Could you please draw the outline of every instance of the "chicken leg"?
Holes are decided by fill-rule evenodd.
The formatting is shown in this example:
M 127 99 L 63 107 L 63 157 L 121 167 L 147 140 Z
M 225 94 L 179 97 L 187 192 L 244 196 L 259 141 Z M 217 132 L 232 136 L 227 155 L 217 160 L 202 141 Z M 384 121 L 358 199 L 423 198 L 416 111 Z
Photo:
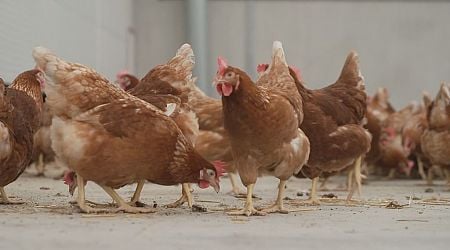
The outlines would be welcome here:
M 179 207 L 186 202 L 188 203 L 188 207 L 192 209 L 193 201 L 190 184 L 186 183 L 183 183 L 182 186 L 182 196 L 176 201 L 165 206 L 169 208 L 174 208 Z
M 37 172 L 36 176 L 44 176 L 45 166 L 44 161 L 43 157 L 44 158 L 43 154 L 39 154 L 38 160 L 35 167 Z
M 232 186 L 232 190 L 229 193 L 232 195 L 238 196 L 245 195 L 245 193 L 241 192 L 241 191 L 238 186 L 237 178 L 237 174 L 235 173 L 230 173 L 232 172 L 228 173 L 229 178 Z
M 361 165 L 362 161 L 362 157 L 360 156 L 355 160 L 353 170 L 353 175 L 352 180 L 353 178 L 352 184 L 353 182 L 352 186 L 351 190 L 350 190 L 346 200 L 348 202 L 350 202 L 355 190 L 357 190 L 359 196 L 360 195 L 361 195 L 362 182 Z
M 104 209 L 94 208 L 87 205 L 85 197 L 85 185 L 83 177 L 77 175 L 76 182 L 77 180 L 77 190 L 78 188 L 77 194 L 78 192 L 77 199 L 77 203 L 82 212 L 87 213 L 106 213 L 110 211 L 106 209 Z
M 427 180 L 427 176 L 425 172 L 422 159 L 421 160 L 420 156 L 417 156 L 418 170 L 419 174 L 423 180 Z
M 106 186 L 101 185 L 105 192 L 109 194 L 114 201 L 118 204 L 118 208 L 113 212 L 120 212 L 122 211 L 126 213 L 152 213 L 157 211 L 155 209 L 149 208 L 135 207 L 131 206 L 121 198 L 113 188 Z
M 9 203 L 10 205 L 17 204 L 24 204 L 24 202 L 20 201 L 13 201 L 9 200 L 8 195 L 7 197 L 5 190 L 4 192 L 4 187 L 0 187 L 0 189 L 1 199 L 0 204 L 8 205 Z
M 329 190 L 326 186 L 326 184 L 328 181 L 330 177 L 328 176 L 323 179 L 319 188 L 321 191 L 325 191 Z
M 128 204 L 132 206 L 143 207 L 146 205 L 140 201 L 140 196 L 144 186 L 145 182 L 145 180 L 141 180 L 139 181 L 138 181 L 136 189 L 129 203 Z
M 253 193 L 254 185 L 256 184 L 249 184 L 247 187 L 247 195 L 245 205 L 243 209 L 238 211 L 233 211 L 226 213 L 229 215 L 244 215 L 248 216 L 253 215 L 257 215 L 261 216 L 266 215 L 266 214 L 267 213 L 256 210 L 253 205 Z
M 287 180 L 280 180 L 278 187 L 278 192 L 277 199 L 275 203 L 275 204 L 270 207 L 263 209 L 262 212 L 269 213 L 277 213 L 275 212 L 286 214 L 288 213 L 288 211 L 284 209 L 283 204 L 284 193 L 286 185 Z
M 320 202 L 317 196 L 317 185 L 319 181 L 319 177 L 316 177 L 312 179 L 312 183 L 310 196 L 309 199 L 304 203 L 311 205 L 320 205 Z
M 427 185 L 431 185 L 429 186 L 433 185 L 434 171 L 434 165 L 433 165 L 428 169 L 427 178 Z

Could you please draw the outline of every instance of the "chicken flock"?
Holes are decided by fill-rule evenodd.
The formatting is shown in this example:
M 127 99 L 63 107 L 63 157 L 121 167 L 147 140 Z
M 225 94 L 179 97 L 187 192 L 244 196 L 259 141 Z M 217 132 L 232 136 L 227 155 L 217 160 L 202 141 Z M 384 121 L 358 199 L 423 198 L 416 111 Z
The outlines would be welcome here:
M 218 57 L 218 67 L 214 83 L 221 100 L 207 96 L 197 85 L 192 72 L 195 63 L 193 50 L 189 44 L 182 45 L 172 59 L 150 70 L 141 80 L 126 71 L 118 72 L 116 82 L 110 81 L 94 70 L 84 65 L 65 61 L 46 48 L 37 47 L 31 52 L 37 67 L 21 73 L 9 86 L 0 81 L 0 180 L 1 204 L 15 203 L 5 193 L 4 187 L 17 179 L 33 161 L 39 175 L 43 175 L 49 161 L 66 168 L 61 174 L 71 195 L 77 190 L 76 202 L 83 213 L 109 212 L 148 213 L 156 210 L 140 202 L 141 192 L 146 182 L 162 185 L 181 185 L 181 197 L 167 207 L 178 207 L 185 203 L 191 208 L 194 202 L 192 194 L 194 184 L 203 189 L 210 187 L 219 193 L 221 176 L 227 174 L 232 184 L 231 194 L 244 196 L 246 200 L 242 209 L 228 212 L 233 215 L 263 215 L 276 212 L 288 213 L 283 204 L 286 181 L 293 176 L 312 179 L 311 193 L 307 203 L 320 204 L 317 194 L 319 178 L 323 180 L 320 188 L 324 188 L 327 178 L 342 172 L 347 172 L 348 203 L 356 191 L 360 194 L 363 180 L 370 174 L 386 175 L 390 178 L 397 176 L 419 176 L 431 184 L 435 175 L 447 176 L 450 183 L 450 85 L 443 83 L 434 99 L 425 93 L 421 104 L 413 104 L 396 111 L 389 102 L 388 90 L 381 88 L 371 97 L 366 94 L 364 81 L 356 52 L 350 52 L 345 61 L 340 75 L 335 82 L 321 89 L 309 89 L 304 82 L 298 69 L 288 64 L 281 42 L 275 41 L 273 45 L 271 63 L 257 65 L 258 78 L 254 80 L 244 71 L 228 64 L 224 58 Z M 258 179 L 262 174 L 279 178 L 278 192 L 275 203 L 269 207 L 257 210 L 253 204 L 254 188 Z M 114 201 L 114 209 L 101 208 L 87 202 L 85 198 L 85 186 L 88 181 L 98 184 Z M 128 202 L 117 193 L 116 189 L 137 182 L 134 194 Z M 241 190 L 238 177 L 247 191 Z

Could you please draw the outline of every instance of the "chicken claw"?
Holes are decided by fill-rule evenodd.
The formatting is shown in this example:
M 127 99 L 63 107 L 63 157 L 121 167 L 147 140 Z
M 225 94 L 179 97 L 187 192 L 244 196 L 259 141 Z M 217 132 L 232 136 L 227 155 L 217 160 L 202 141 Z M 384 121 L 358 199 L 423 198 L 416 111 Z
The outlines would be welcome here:
M 310 196 L 308 200 L 304 201 L 305 204 L 315 206 L 320 205 L 321 203 L 317 195 L 317 186 L 319 179 L 319 177 L 317 177 L 312 180 L 312 183 Z
M 242 192 L 238 186 L 237 177 L 236 173 L 228 173 L 229 178 L 232 186 L 232 190 L 228 193 L 231 195 L 237 196 L 246 195 L 244 192 Z
M 13 201 L 9 200 L 8 196 L 6 194 L 6 192 L 5 192 L 3 187 L 0 187 L 1 199 L 0 204 L 7 205 L 15 205 L 22 204 L 26 203 L 22 201 Z
M 242 215 L 249 216 L 253 215 L 258 216 L 263 216 L 267 215 L 267 213 L 255 209 L 253 205 L 253 197 L 252 199 L 254 184 L 249 184 L 247 187 L 247 197 L 246 201 L 245 206 L 242 210 L 228 212 L 227 214 L 230 215 Z
M 286 211 L 283 206 L 283 202 L 285 187 L 286 181 L 281 179 L 278 188 L 278 194 L 277 199 L 274 205 L 271 206 L 262 210 L 262 212 L 269 213 L 278 213 L 287 214 L 289 213 L 287 209 Z
M 87 213 L 107 213 L 110 211 L 106 209 L 104 209 L 94 208 L 88 205 L 87 205 L 85 197 L 85 189 L 84 180 L 81 176 L 77 176 L 78 194 L 77 199 L 77 203 L 82 212 Z
M 140 202 L 140 196 L 145 183 L 145 181 L 143 180 L 139 180 L 136 189 L 130 201 L 129 203 L 128 201 L 128 205 L 138 207 L 145 207 L 145 203 Z
M 118 208 L 112 211 L 116 212 L 135 213 L 152 213 L 156 212 L 156 210 L 152 208 L 133 207 L 131 206 L 121 198 L 113 188 L 106 186 L 101 186 L 104 190 L 105 192 L 109 194 L 114 201 L 118 204 Z
M 193 200 L 191 192 L 192 192 L 190 187 L 189 184 L 185 183 L 183 184 L 182 185 L 182 196 L 176 201 L 172 203 L 166 205 L 167 208 L 175 208 L 179 207 L 185 203 L 186 202 L 188 203 L 188 207 L 191 208 L 192 208 L 193 202 Z

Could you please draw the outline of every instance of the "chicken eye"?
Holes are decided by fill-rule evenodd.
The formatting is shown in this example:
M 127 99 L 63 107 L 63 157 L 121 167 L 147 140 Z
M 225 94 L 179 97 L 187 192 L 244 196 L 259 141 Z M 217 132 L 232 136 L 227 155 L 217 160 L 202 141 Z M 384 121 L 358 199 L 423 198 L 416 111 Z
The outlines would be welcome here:
M 207 174 L 211 177 L 214 177 L 215 176 L 215 172 L 212 170 L 207 170 Z
M 227 78 L 230 78 L 234 76 L 234 73 L 232 72 L 228 72 L 226 75 Z

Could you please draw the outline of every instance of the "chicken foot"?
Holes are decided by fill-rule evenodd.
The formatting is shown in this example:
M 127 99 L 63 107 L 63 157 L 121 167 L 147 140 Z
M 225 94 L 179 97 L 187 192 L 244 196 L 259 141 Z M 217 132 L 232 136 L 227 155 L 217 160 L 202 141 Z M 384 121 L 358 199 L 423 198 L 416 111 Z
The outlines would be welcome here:
M 245 193 L 241 191 L 239 187 L 238 188 L 237 174 L 235 173 L 229 172 L 231 173 L 228 173 L 229 178 L 232 186 L 232 190 L 228 193 L 230 194 L 238 197 L 242 197 L 242 195 L 246 195 Z
M 44 159 L 42 158 L 44 158 L 43 154 L 39 154 L 38 160 L 35 166 L 36 170 L 37 171 L 36 176 L 41 177 L 39 176 L 44 176 L 45 166 Z
M 424 165 L 422 160 L 420 156 L 417 156 L 418 170 L 420 177 L 421 175 L 422 180 L 427 180 L 427 176 L 424 169 Z
M 116 212 L 135 213 L 151 213 L 156 212 L 156 210 L 151 208 L 134 207 L 129 205 L 126 201 L 121 198 L 113 188 L 106 186 L 101 185 L 105 192 L 109 194 L 114 201 L 118 204 L 118 208 L 112 211 Z
M 20 201 L 13 201 L 9 200 L 9 199 L 5 191 L 4 192 L 4 187 L 0 187 L 0 189 L 1 199 L 0 204 L 7 205 L 19 204 L 23 204 L 26 202 Z
M 319 190 L 323 191 L 327 191 L 329 190 L 326 185 L 330 177 L 325 177 L 322 181 L 320 185 Z
M 355 190 L 358 192 L 358 195 L 361 195 L 362 182 L 361 165 L 362 161 L 362 157 L 360 156 L 355 160 L 353 170 L 352 184 L 353 183 L 346 200 L 348 204 L 348 202 L 350 202 Z
M 166 205 L 166 207 L 171 208 L 175 208 L 179 207 L 185 203 L 186 202 L 188 203 L 188 207 L 191 208 L 192 208 L 193 202 L 192 193 L 191 189 L 190 184 L 186 183 L 183 183 L 182 186 L 182 196 L 176 201 L 172 203 Z
M 261 210 L 262 212 L 269 213 L 278 213 L 287 214 L 289 210 L 285 210 L 283 206 L 284 190 L 285 192 L 286 182 L 288 181 L 284 180 L 280 180 L 278 187 L 278 192 L 277 199 L 274 205 L 271 206 L 267 208 Z
M 146 205 L 146 204 L 140 201 L 140 196 L 144 186 L 145 182 L 145 180 L 142 180 L 138 181 L 136 189 L 130 201 L 131 202 L 128 202 L 129 205 L 139 207 L 145 207 Z
M 311 191 L 308 199 L 306 200 L 302 200 L 299 203 L 306 205 L 310 205 L 314 206 L 322 204 L 321 203 L 317 195 L 317 186 L 319 181 L 319 177 L 316 177 L 312 179 Z
M 106 209 L 104 209 L 94 208 L 88 205 L 87 205 L 85 197 L 85 185 L 83 177 L 77 175 L 77 179 L 76 177 L 78 191 L 77 192 L 77 203 L 82 212 L 87 213 L 106 213 L 110 211 Z
M 266 213 L 261 211 L 256 210 L 253 205 L 253 193 L 254 185 L 256 184 L 249 184 L 247 187 L 247 196 L 244 208 L 241 210 L 237 211 L 233 211 L 226 213 L 229 215 L 244 215 L 249 216 L 253 215 L 262 216 L 266 215 Z

